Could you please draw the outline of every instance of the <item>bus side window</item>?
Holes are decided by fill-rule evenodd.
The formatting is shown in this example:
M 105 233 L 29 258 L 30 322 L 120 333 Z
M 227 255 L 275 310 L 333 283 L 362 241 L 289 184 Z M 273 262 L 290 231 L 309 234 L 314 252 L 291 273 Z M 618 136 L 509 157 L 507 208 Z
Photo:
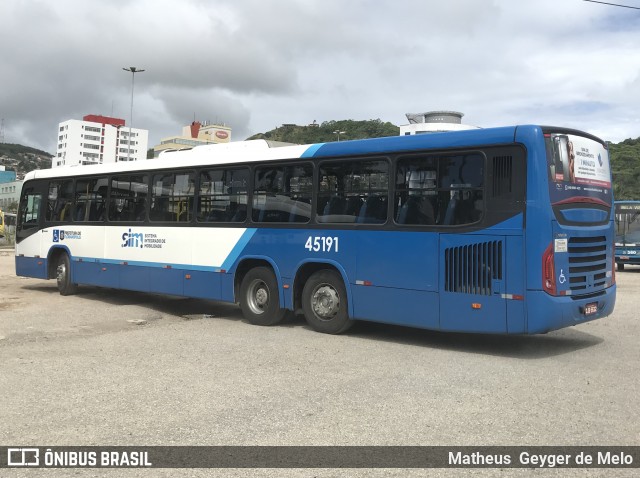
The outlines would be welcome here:
M 74 220 L 78 222 L 93 222 L 102 221 L 104 217 L 103 211 L 106 198 L 106 191 L 107 177 L 103 178 L 81 179 L 76 180 L 75 195 L 75 207 Z
M 173 192 L 172 204 L 171 208 L 175 215 L 175 219 L 171 218 L 177 222 L 190 222 L 194 215 L 195 178 L 195 174 L 191 172 L 187 172 L 183 173 L 177 173 L 175 176 L 175 182 Z
M 436 225 L 438 205 L 436 185 L 437 177 L 437 165 L 434 156 L 418 156 L 420 157 L 402 158 L 398 161 L 396 175 L 396 186 L 395 217 L 396 223 L 404 225 Z
M 299 164 L 301 165 L 281 166 L 256 168 L 255 174 L 253 208 L 252 219 L 256 222 L 274 222 L 305 223 L 309 221 L 311 216 L 311 198 L 313 167 L 309 164 Z
M 49 183 L 47 210 L 46 220 L 56 222 L 71 221 L 71 212 L 73 201 L 73 181 L 69 180 L 65 181 L 53 181 Z
M 318 178 L 318 197 L 316 207 L 316 220 L 320 223 L 349 223 L 384 224 L 387 220 L 388 186 L 389 179 L 388 164 L 387 160 L 349 160 L 347 161 L 329 161 L 321 163 Z
M 150 219 L 153 221 L 172 221 L 172 214 L 170 202 L 170 199 L 173 195 L 173 190 L 175 182 L 175 175 L 170 173 L 164 174 L 157 174 L 153 176 L 152 183 L 152 194 Z
M 150 219 L 153 221 L 178 222 L 190 222 L 193 217 L 194 209 L 195 181 L 195 173 L 188 171 L 189 172 L 169 173 L 159 173 L 153 176 L 152 185 L 152 194 Z
M 484 164 L 484 156 L 476 153 L 471 153 L 444 157 L 440 158 L 439 188 L 443 191 L 449 191 L 449 198 L 444 215 L 444 225 L 461 225 L 474 223 L 480 219 L 483 208 Z
M 146 218 L 146 211 L 148 192 L 148 176 L 144 175 L 134 175 L 132 176 L 116 176 L 111 178 L 111 189 L 108 206 L 108 215 L 109 221 L 143 222 Z M 101 213 L 104 214 L 104 208 Z

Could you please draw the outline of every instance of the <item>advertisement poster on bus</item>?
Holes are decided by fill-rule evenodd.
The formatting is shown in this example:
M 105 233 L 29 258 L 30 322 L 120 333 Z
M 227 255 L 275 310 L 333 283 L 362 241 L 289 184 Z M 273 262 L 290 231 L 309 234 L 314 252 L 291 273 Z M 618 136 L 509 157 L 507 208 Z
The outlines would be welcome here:
M 546 144 L 550 186 L 550 192 L 552 203 L 566 202 L 572 198 L 583 197 L 597 199 L 611 206 L 611 177 L 608 151 L 602 144 L 594 140 L 580 136 L 568 134 L 551 134 L 546 136 Z

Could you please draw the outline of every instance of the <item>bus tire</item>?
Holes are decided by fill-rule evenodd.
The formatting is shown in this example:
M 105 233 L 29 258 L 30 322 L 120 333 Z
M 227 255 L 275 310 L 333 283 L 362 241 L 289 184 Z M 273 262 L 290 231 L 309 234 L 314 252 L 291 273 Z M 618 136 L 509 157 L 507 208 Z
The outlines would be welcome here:
M 58 257 L 56 268 L 56 280 L 59 293 L 63 296 L 72 295 L 77 292 L 77 284 L 73 284 L 71 281 L 71 263 L 69 257 L 66 253 L 61 253 Z
M 249 271 L 243 279 L 240 288 L 240 305 L 244 318 L 253 325 L 268 326 L 277 324 L 283 321 L 287 315 L 287 310 L 280 307 L 278 285 L 276 277 L 270 269 L 266 267 L 257 267 Z
M 334 270 L 320 270 L 312 275 L 305 284 L 302 295 L 302 305 L 307 323 L 316 331 L 329 334 L 339 334 L 344 332 L 352 326 L 354 321 L 349 318 L 348 313 L 347 293 L 341 276 Z

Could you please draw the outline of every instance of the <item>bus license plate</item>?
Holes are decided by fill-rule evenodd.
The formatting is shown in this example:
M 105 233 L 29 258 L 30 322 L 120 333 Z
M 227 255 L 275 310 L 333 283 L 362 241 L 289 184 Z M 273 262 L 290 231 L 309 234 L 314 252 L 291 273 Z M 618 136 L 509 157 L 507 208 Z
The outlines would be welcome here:
M 584 313 L 587 316 L 597 313 L 598 309 L 598 304 L 596 303 L 590 303 L 585 306 Z

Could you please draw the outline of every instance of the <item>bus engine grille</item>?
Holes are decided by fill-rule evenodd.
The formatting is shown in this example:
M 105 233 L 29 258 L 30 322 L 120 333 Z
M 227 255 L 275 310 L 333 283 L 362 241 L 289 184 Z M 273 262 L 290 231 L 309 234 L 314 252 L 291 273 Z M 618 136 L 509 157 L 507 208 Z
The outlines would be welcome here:
M 572 294 L 586 294 L 605 287 L 608 261 L 607 260 L 607 242 L 605 236 L 595 236 L 593 237 L 574 237 L 570 238 L 568 243 L 569 263 L 569 284 Z
M 484 295 L 493 295 L 492 283 L 495 280 L 502 280 L 503 270 L 503 241 L 491 241 L 489 242 L 479 243 L 449 248 L 445 249 L 445 291 L 450 292 Z

